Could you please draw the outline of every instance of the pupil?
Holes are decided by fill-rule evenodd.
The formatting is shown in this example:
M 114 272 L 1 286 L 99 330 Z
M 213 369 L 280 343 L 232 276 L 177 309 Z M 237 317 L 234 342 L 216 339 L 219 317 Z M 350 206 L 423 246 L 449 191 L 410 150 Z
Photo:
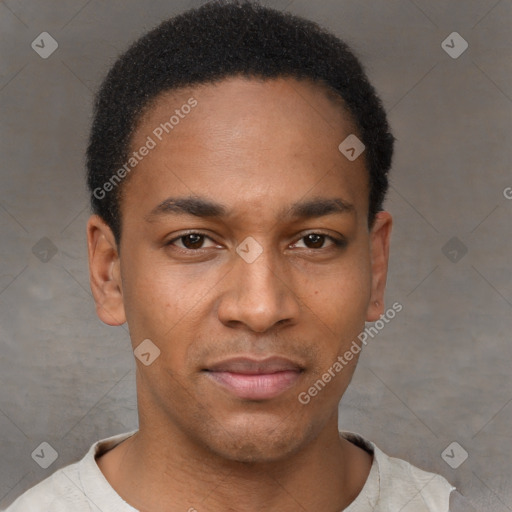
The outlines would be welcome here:
M 315 248 L 319 246 L 321 247 L 323 244 L 323 240 L 324 236 L 322 235 L 314 234 L 311 234 L 307 235 L 308 240 L 315 246 Z
M 185 242 L 185 246 L 195 246 L 193 247 L 191 248 L 197 248 L 199 247 L 194 247 L 198 245 L 200 246 L 202 241 L 202 235 L 194 234 L 188 234 L 190 235 L 186 235 L 184 240 Z

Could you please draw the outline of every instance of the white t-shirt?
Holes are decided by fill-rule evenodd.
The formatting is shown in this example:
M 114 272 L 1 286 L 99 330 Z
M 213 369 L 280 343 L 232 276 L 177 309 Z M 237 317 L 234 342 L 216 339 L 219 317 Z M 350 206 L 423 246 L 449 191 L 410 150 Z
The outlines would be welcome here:
M 442 476 L 423 471 L 400 459 L 389 457 L 373 444 L 356 434 L 342 431 L 340 435 L 374 455 L 373 463 L 365 485 L 356 499 L 342 512 L 466 512 L 474 510 L 455 490 Z M 5 512 L 137 512 L 137 510 L 125 502 L 108 483 L 98 466 L 95 459 L 135 433 L 131 432 L 106 439 L 93 444 L 83 460 L 59 470 L 49 477 L 23 494 Z

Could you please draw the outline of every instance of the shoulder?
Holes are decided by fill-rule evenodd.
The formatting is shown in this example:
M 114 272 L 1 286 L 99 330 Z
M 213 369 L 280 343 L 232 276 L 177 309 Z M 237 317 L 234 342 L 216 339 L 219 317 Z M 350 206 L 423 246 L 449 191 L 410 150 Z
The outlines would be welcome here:
M 422 510 L 436 512 L 449 512 L 450 495 L 455 488 L 441 475 L 422 470 L 406 461 L 385 454 L 376 446 L 376 450 L 381 478 L 381 491 L 383 495 L 387 494 L 402 497 L 396 499 L 404 502 L 403 512 Z
M 73 510 L 77 512 L 84 510 L 89 511 L 86 498 L 80 488 L 79 483 L 79 463 L 75 463 L 57 471 L 47 478 L 27 491 L 14 502 L 11 506 L 7 508 L 6 512 L 38 512 L 43 510 L 50 512 L 63 512 L 70 509 L 70 505 L 73 504 Z M 86 508 L 79 508 L 83 504 Z
M 98 509 L 99 504 L 108 504 L 107 510 L 133 510 L 124 503 L 106 481 L 96 463 L 96 457 L 111 449 L 134 433 L 134 432 L 117 435 L 97 442 L 92 445 L 86 455 L 80 461 L 58 470 L 49 477 L 27 491 L 16 500 L 5 512 L 70 512 L 90 512 Z
M 402 459 L 389 456 L 383 452 L 373 443 L 354 433 L 344 432 L 342 436 L 373 454 L 376 477 L 373 483 L 374 488 L 366 490 L 376 496 L 377 503 L 381 506 L 378 510 L 399 510 L 403 512 L 449 512 L 450 496 L 455 489 L 445 478 L 440 475 L 423 470 Z

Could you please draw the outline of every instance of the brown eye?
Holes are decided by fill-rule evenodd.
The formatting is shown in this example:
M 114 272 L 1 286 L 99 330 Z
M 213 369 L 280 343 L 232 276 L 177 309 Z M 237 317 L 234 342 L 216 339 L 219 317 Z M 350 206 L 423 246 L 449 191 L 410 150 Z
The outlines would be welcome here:
M 183 246 L 187 249 L 200 249 L 204 242 L 205 236 L 196 233 L 192 233 L 183 236 L 178 239 L 182 241 Z
M 312 233 L 303 237 L 305 244 L 308 248 L 317 249 L 322 248 L 323 245 L 325 241 L 326 236 L 324 235 Z
M 300 238 L 293 246 L 296 248 L 302 248 L 316 250 L 326 250 L 336 248 L 340 249 L 345 248 L 347 244 L 345 238 L 336 238 L 332 236 L 326 234 L 313 232 L 305 235 Z
M 196 251 L 202 249 L 207 249 L 215 246 L 214 245 L 213 240 L 207 235 L 203 233 L 195 232 L 187 233 L 172 239 L 166 245 L 170 246 L 174 246 L 178 249 L 185 251 Z M 205 247 L 205 242 L 210 241 L 210 245 Z

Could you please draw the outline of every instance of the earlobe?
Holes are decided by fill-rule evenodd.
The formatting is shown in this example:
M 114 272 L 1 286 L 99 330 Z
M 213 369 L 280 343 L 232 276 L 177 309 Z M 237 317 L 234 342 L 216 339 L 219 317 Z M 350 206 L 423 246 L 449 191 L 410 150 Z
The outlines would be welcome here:
M 377 321 L 384 312 L 384 295 L 387 277 L 389 254 L 389 248 L 392 224 L 392 216 L 387 212 L 384 211 L 377 213 L 370 235 L 371 267 L 371 293 L 370 300 L 367 311 L 367 316 L 366 321 L 371 322 Z
M 124 308 L 120 270 L 120 263 L 117 245 L 111 229 L 98 215 L 92 215 L 87 224 L 87 236 L 90 284 L 92 293 L 96 304 L 96 310 L 99 318 L 108 325 L 117 326 L 123 324 L 126 320 Z

